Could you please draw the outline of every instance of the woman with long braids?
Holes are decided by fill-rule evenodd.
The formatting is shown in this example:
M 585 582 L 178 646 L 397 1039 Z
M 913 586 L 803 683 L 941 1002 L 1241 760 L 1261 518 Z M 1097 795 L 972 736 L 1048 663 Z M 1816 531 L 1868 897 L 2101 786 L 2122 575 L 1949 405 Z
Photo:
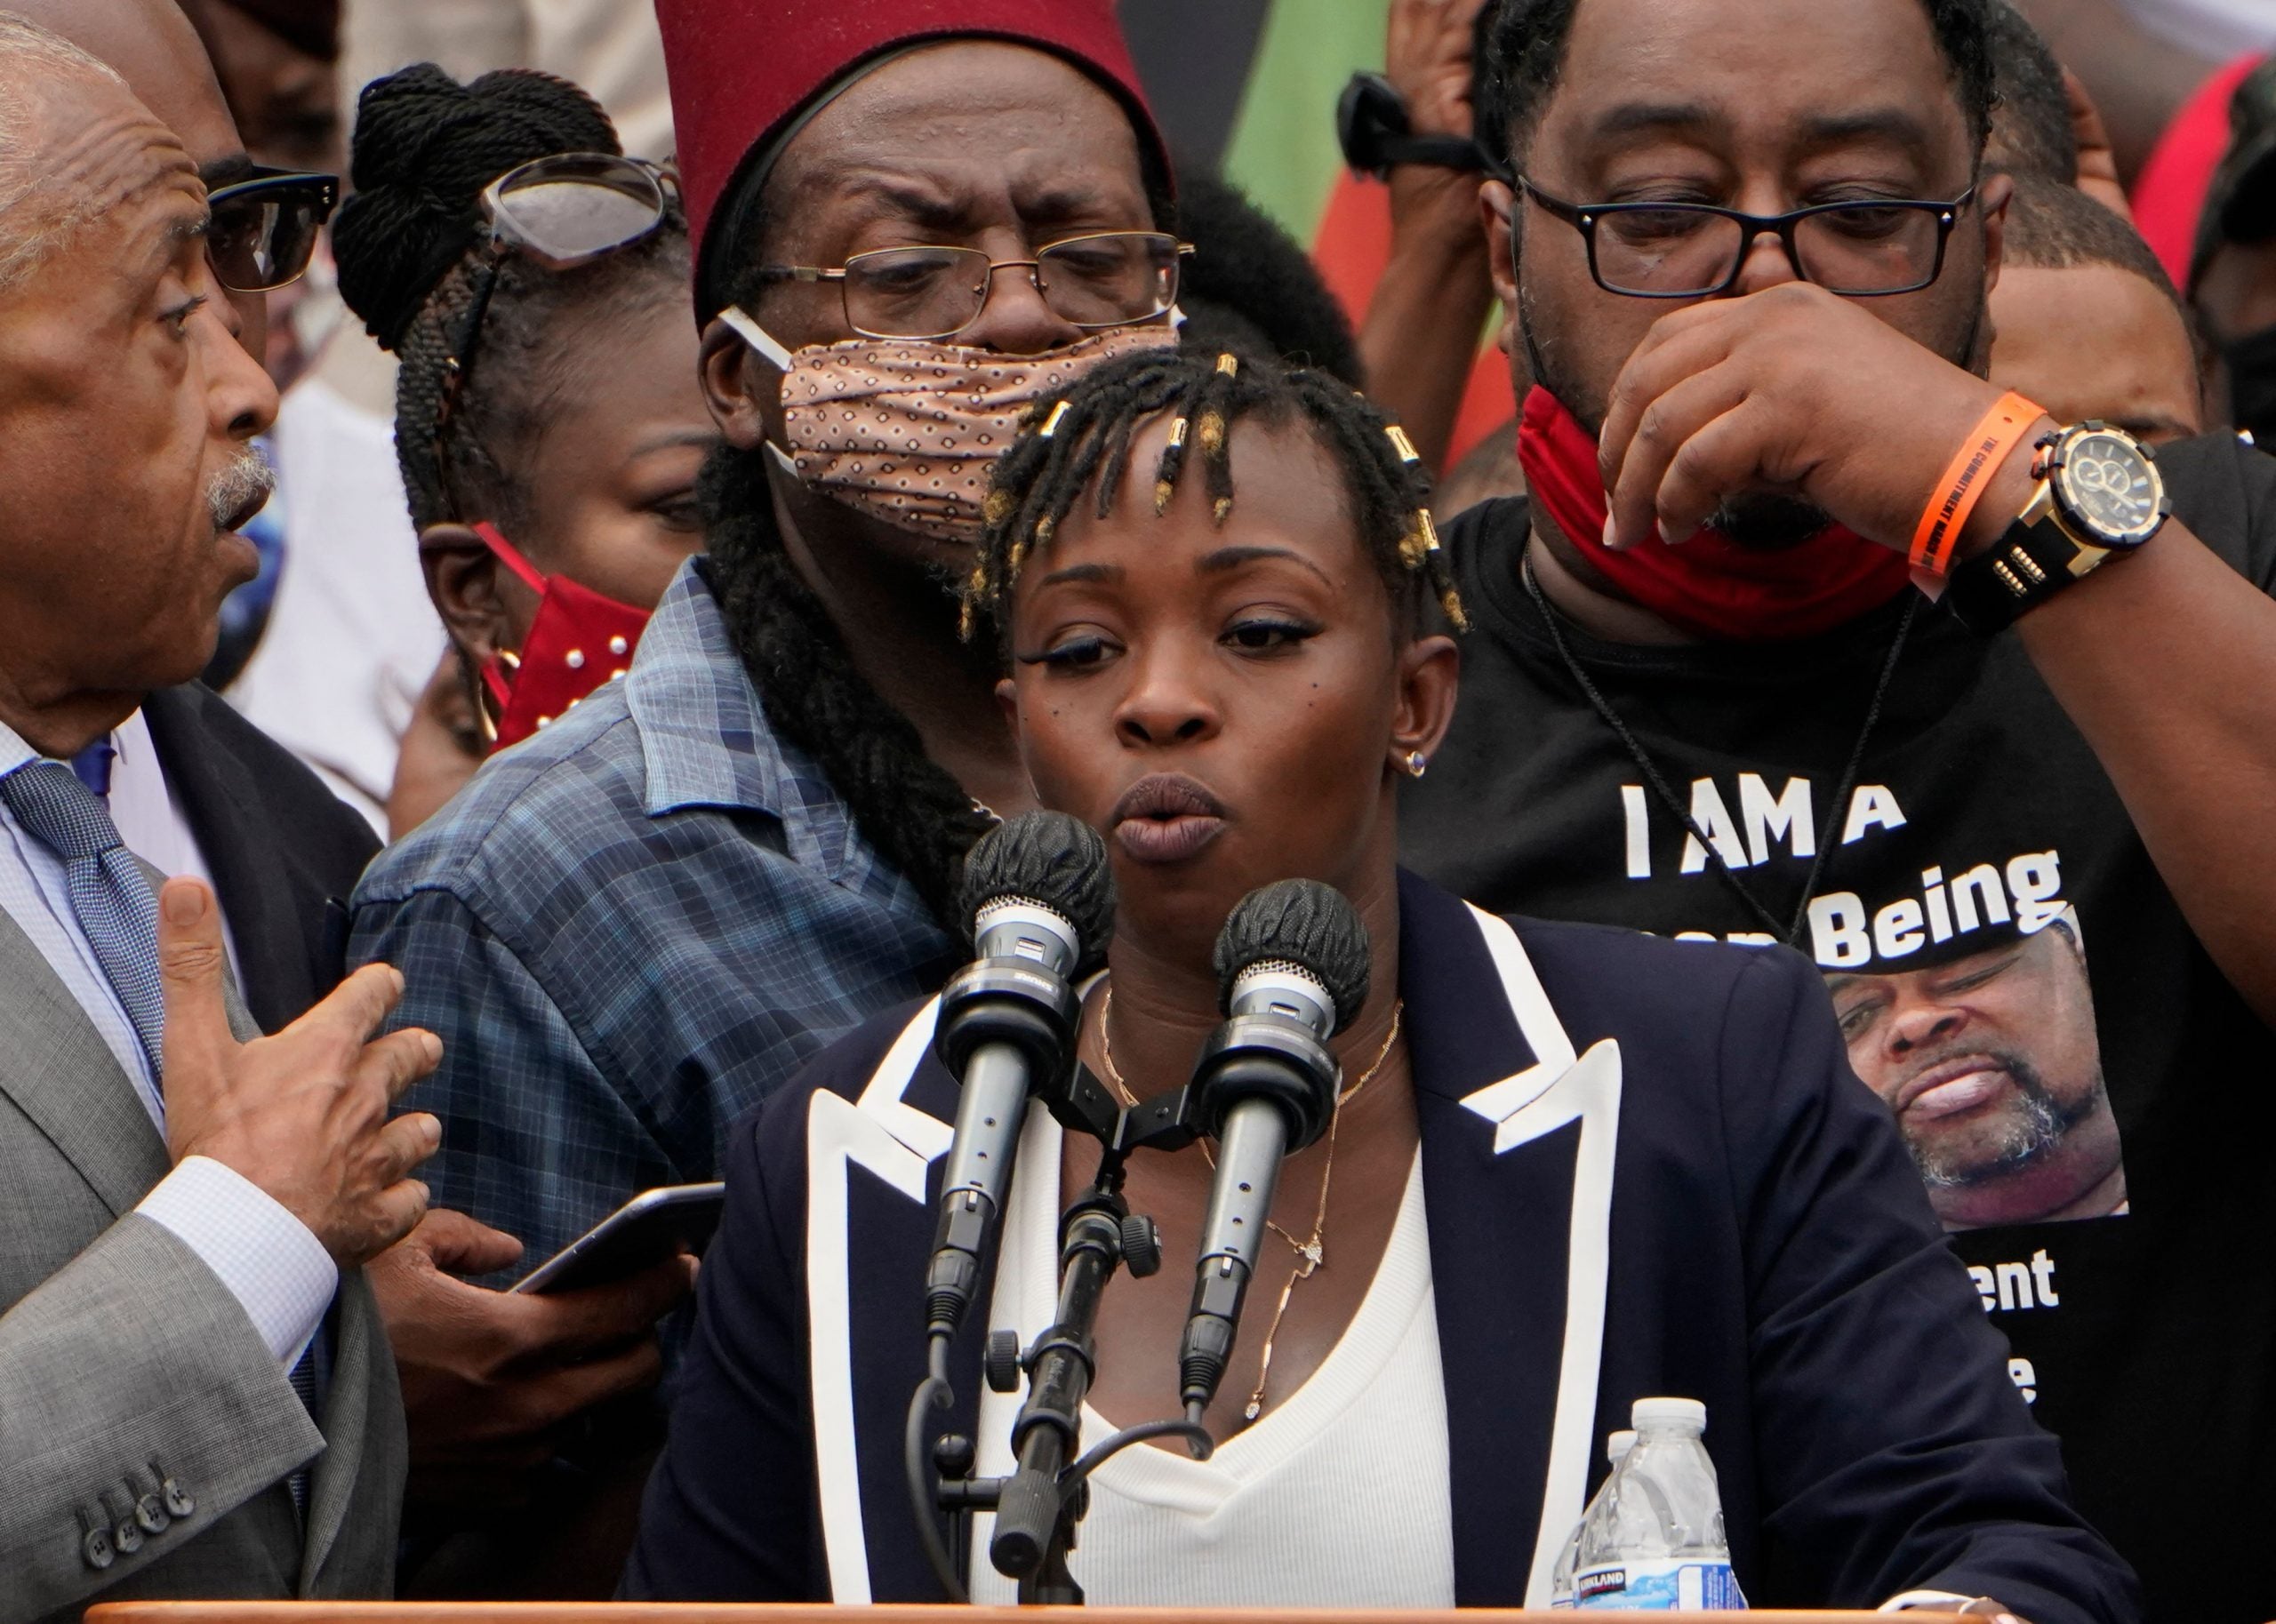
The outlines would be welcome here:
M 356 189 L 333 231 L 342 296 L 398 362 L 396 446 L 429 592 L 451 638 L 450 660 L 407 732 L 389 819 L 398 838 L 449 799 L 491 750 L 519 741 L 627 666 L 643 625 L 681 562 L 701 543 L 693 485 L 716 434 L 693 380 L 694 335 L 681 304 L 688 260 L 685 221 L 668 176 L 623 155 L 606 114 L 576 85 L 534 72 L 502 70 L 462 85 L 429 63 L 376 80 L 361 96 L 353 150 Z
M 2066 1502 L 2056 1442 L 2033 1426 L 1886 1113 L 1855 1086 L 1823 987 L 1797 956 L 1484 915 L 1395 867 L 1398 787 L 1424 771 L 1455 708 L 1460 607 L 1440 562 L 1413 447 L 1344 384 L 1229 356 L 1174 352 L 1120 358 L 1038 404 L 998 470 L 967 601 L 975 646 L 993 652 L 1038 799 L 1105 835 L 1118 898 L 1106 972 L 1084 988 L 1079 1058 L 1126 1108 L 1179 1090 L 1221 1016 L 1213 948 L 1231 909 L 1253 889 L 1291 878 L 1323 882 L 1350 900 L 1372 945 L 1372 979 L 1338 990 L 1340 1084 L 1323 1133 L 1281 1165 L 1264 1252 L 1206 1424 L 1215 1453 L 1203 1461 L 1170 1436 L 1115 1453 L 1093 1473 L 1070 1571 L 1094 1602 L 1201 1607 L 1539 1605 L 1605 1436 L 1646 1396 L 1703 1400 L 1737 1582 L 1757 1606 L 1937 1604 L 2072 1624 L 2131 1619 L 2130 1574 Z M 983 1477 L 1007 1473 L 1019 1396 L 982 1390 L 980 1330 L 1005 1326 L 1030 1344 L 1054 1323 L 1061 1210 L 1094 1179 L 1101 1147 L 1030 1105 L 994 1263 L 946 1364 L 953 1403 L 904 1429 L 926 1366 L 926 1267 L 958 1084 L 933 1052 L 934 1003 L 875 1017 L 736 1128 L 725 1159 L 729 1211 L 699 1280 L 700 1316 L 627 1581 L 640 1596 L 898 1602 L 1010 1598 L 979 1516 L 966 1572 L 939 1576 L 907 1485 L 905 1438 L 964 1434 Z M 1081 1445 L 1182 1410 L 1182 1334 L 1214 1173 L 1210 1140 L 1130 1156 L 1123 1194 L 1158 1224 L 1166 1268 L 1111 1275 L 1099 1305 Z
M 645 1188 L 713 1179 L 728 1124 L 862 1018 L 941 983 L 960 952 L 947 917 L 965 851 L 996 816 L 1024 810 L 1032 797 L 994 698 L 992 662 L 958 640 L 956 595 L 974 560 L 987 473 L 1029 402 L 1113 353 L 1168 345 L 1182 246 L 1170 231 L 1169 168 L 1107 0 L 838 0 L 826 28 L 791 0 L 662 0 L 662 23 L 693 273 L 701 388 L 724 440 L 697 485 L 708 552 L 681 569 L 646 628 L 629 673 L 495 756 L 449 807 L 381 857 L 357 892 L 350 957 L 393 962 L 408 980 L 403 1018 L 438 1032 L 448 1056 L 417 1101 L 444 1121 L 444 1146 L 428 1173 L 436 1195 L 550 1255 Z M 528 277 L 533 220 L 525 224 L 478 259 Z M 488 362 L 480 348 L 437 382 L 445 395 L 480 388 Z M 588 674 L 615 657 L 588 641 L 570 646 Z

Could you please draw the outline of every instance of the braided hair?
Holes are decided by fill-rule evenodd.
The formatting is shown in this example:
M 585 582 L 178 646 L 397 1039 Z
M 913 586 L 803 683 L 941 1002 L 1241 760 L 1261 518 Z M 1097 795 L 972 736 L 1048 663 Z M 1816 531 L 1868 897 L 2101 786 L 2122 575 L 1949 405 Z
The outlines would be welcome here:
M 910 883 L 942 924 L 961 931 L 956 898 L 966 851 L 994 824 L 950 772 L 928 756 L 914 723 L 887 702 L 859 671 L 825 605 L 792 564 L 774 520 L 763 454 L 722 444 L 709 455 L 697 482 L 697 500 L 707 528 L 709 572 L 725 625 L 751 677 L 770 726 L 819 765 L 869 843 Z
M 1355 528 L 1406 628 L 1420 624 L 1425 583 L 1456 630 L 1468 627 L 1428 508 L 1428 475 L 1402 429 L 1348 385 L 1318 371 L 1284 369 L 1270 363 L 1174 349 L 1141 352 L 1110 361 L 1030 408 L 1022 434 L 994 468 L 980 558 L 966 584 L 964 630 L 971 637 L 984 620 L 1002 635 L 1022 567 L 1052 536 L 1086 491 L 1094 491 L 1097 515 L 1106 516 L 1128 472 L 1135 433 L 1150 417 L 1173 412 L 1168 441 L 1154 469 L 1154 511 L 1166 513 L 1196 448 L 1215 522 L 1222 524 L 1236 499 L 1229 450 L 1232 427 L 1242 419 L 1305 427 L 1342 473 Z
M 351 158 L 353 190 L 333 227 L 341 294 L 381 344 L 397 355 L 396 446 L 413 524 L 488 518 L 510 533 L 528 524 L 527 454 L 561 398 L 579 383 L 580 348 L 560 340 L 556 322 L 568 314 L 605 311 L 617 322 L 677 301 L 687 277 L 686 224 L 673 199 L 662 228 L 620 250 L 565 271 L 550 270 L 510 252 L 498 261 L 475 342 L 470 329 L 478 295 L 493 273 L 480 194 L 504 172 L 537 158 L 572 152 L 621 153 L 615 130 L 597 103 L 573 83 L 533 70 L 495 70 L 462 85 L 430 62 L 373 81 L 360 95 Z

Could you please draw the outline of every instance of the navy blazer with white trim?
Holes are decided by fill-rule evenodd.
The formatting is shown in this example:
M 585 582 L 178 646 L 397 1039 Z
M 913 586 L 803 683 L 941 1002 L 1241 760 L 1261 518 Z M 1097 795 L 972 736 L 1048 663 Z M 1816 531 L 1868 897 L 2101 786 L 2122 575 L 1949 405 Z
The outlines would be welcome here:
M 1599 1472 L 1599 1442 L 1641 1395 L 1704 1400 L 1736 1575 L 1755 1606 L 1869 1607 L 1912 1588 L 1996 1596 L 2039 1624 L 2113 1624 L 2138 1614 L 2134 1575 L 2069 1505 L 2056 1441 L 2035 1426 L 2007 1375 L 2005 1348 L 1937 1227 L 1888 1113 L 1852 1074 L 1818 976 L 1787 951 L 1679 943 L 1593 926 L 1496 919 L 1402 875 L 1400 960 L 1447 1408 L 1457 1603 L 1543 1605 L 1548 1568 Z M 826 1052 L 730 1135 L 728 1214 L 701 1271 L 699 1322 L 677 1392 L 668 1447 L 649 1487 L 625 1593 L 660 1599 L 942 1600 L 917 1541 L 901 1452 L 906 1404 L 923 1373 L 922 1280 L 958 1084 L 929 1051 L 934 1005 L 880 1016 Z M 982 1316 L 971 1316 L 951 1364 L 958 1403 L 942 1427 L 974 1425 Z

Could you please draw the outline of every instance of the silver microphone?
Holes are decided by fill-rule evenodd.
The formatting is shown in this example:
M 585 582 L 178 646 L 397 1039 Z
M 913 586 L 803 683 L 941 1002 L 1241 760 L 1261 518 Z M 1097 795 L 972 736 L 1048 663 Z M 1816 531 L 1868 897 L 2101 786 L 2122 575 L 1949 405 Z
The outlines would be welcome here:
M 1282 1159 L 1317 1142 L 1333 1116 L 1341 1073 L 1326 1041 L 1349 1024 L 1364 1004 L 1369 980 L 1370 943 L 1356 910 L 1339 892 L 1316 881 L 1284 881 L 1250 894 L 1228 918 L 1215 956 L 1226 1020 L 1204 1045 L 1193 1075 L 1203 1123 L 1219 1142 L 1216 1170 L 1197 1260 L 1195 1289 L 1180 1350 L 1181 1390 L 1190 1418 L 1198 1420 L 1211 1401 L 1230 1356 L 1247 1284 L 1265 1241 L 1273 1196 Z
M 982 838 L 968 856 L 960 899 L 969 919 L 977 957 L 942 990 L 934 1037 L 936 1053 L 962 1083 L 953 1136 L 946 1164 L 926 1292 L 926 1324 L 931 1333 L 952 1334 L 973 1300 L 1008 1189 L 1027 1100 L 1071 1068 L 1079 1004 L 1071 982 L 1102 962 L 1113 920 L 1112 881 L 1105 849 L 1095 831 L 1066 814 L 1038 812 L 1009 821 Z

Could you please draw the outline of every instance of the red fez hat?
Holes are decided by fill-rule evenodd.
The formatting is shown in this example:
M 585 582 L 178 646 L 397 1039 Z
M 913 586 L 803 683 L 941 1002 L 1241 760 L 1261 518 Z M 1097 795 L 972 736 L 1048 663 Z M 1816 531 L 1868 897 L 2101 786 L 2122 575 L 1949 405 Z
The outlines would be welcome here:
M 724 300 L 703 291 L 714 280 L 704 268 L 708 230 L 755 153 L 767 152 L 819 96 L 845 83 L 853 70 L 884 53 L 935 38 L 999 38 L 1046 50 L 1084 70 L 1118 97 L 1133 122 L 1145 158 L 1166 182 L 1172 170 L 1110 0 L 655 0 L 669 84 L 681 189 L 694 249 L 700 318 L 708 319 Z

